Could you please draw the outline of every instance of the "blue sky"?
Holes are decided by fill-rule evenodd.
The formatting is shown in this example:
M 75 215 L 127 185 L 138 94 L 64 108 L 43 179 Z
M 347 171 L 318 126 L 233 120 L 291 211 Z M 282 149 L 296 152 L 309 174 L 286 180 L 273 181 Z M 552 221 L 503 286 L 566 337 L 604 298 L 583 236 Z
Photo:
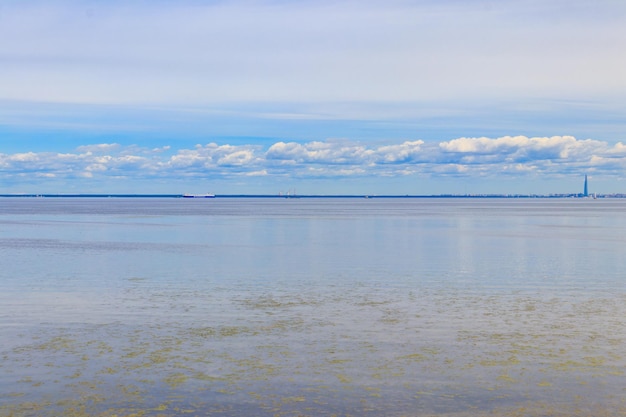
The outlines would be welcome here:
M 0 193 L 110 192 L 115 193 L 278 193 L 295 189 L 302 194 L 560 193 L 581 191 L 583 176 L 588 173 L 592 192 L 626 192 L 626 2 L 618 0 L 418 1 L 116 1 L 6 1 L 0 2 Z

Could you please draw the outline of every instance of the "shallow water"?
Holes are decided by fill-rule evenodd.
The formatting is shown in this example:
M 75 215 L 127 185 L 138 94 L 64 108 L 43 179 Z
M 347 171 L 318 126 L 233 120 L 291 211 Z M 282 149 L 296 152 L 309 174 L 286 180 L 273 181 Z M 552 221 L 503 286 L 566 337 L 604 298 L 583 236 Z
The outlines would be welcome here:
M 220 198 L 208 200 L 166 199 L 0 198 L 0 416 L 134 415 L 298 416 L 337 415 L 372 416 L 431 415 L 464 416 L 501 415 L 626 415 L 626 290 L 623 273 L 626 262 L 626 200 L 548 199 L 266 199 Z

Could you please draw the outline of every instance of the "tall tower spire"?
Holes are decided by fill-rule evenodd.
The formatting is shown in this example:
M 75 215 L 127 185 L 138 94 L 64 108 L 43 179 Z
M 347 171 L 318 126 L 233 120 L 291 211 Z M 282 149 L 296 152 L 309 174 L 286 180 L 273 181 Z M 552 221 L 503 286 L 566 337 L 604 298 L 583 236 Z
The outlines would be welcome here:
M 588 197 L 588 182 L 587 175 L 585 175 L 584 186 L 584 190 L 583 195 L 584 197 Z

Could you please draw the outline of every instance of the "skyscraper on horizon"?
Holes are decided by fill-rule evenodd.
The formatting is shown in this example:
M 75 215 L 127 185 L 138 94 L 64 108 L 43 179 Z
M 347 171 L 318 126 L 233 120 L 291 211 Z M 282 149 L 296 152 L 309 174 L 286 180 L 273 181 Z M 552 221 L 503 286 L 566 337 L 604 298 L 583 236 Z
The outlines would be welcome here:
M 583 195 L 584 197 L 588 197 L 588 180 L 587 175 L 585 175 L 584 184 L 584 188 Z

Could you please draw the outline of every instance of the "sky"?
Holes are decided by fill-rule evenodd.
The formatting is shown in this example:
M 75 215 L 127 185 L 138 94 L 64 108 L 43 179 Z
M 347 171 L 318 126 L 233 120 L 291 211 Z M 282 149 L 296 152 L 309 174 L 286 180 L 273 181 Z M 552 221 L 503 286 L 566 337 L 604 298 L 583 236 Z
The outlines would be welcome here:
M 110 1 L 67 0 L 0 0 L 0 193 L 121 193 L 312 194 L 541 194 L 582 192 L 583 177 L 588 174 L 591 193 L 626 193 L 626 3 L 622 0 L 424 0 L 408 1 L 164 0 Z

